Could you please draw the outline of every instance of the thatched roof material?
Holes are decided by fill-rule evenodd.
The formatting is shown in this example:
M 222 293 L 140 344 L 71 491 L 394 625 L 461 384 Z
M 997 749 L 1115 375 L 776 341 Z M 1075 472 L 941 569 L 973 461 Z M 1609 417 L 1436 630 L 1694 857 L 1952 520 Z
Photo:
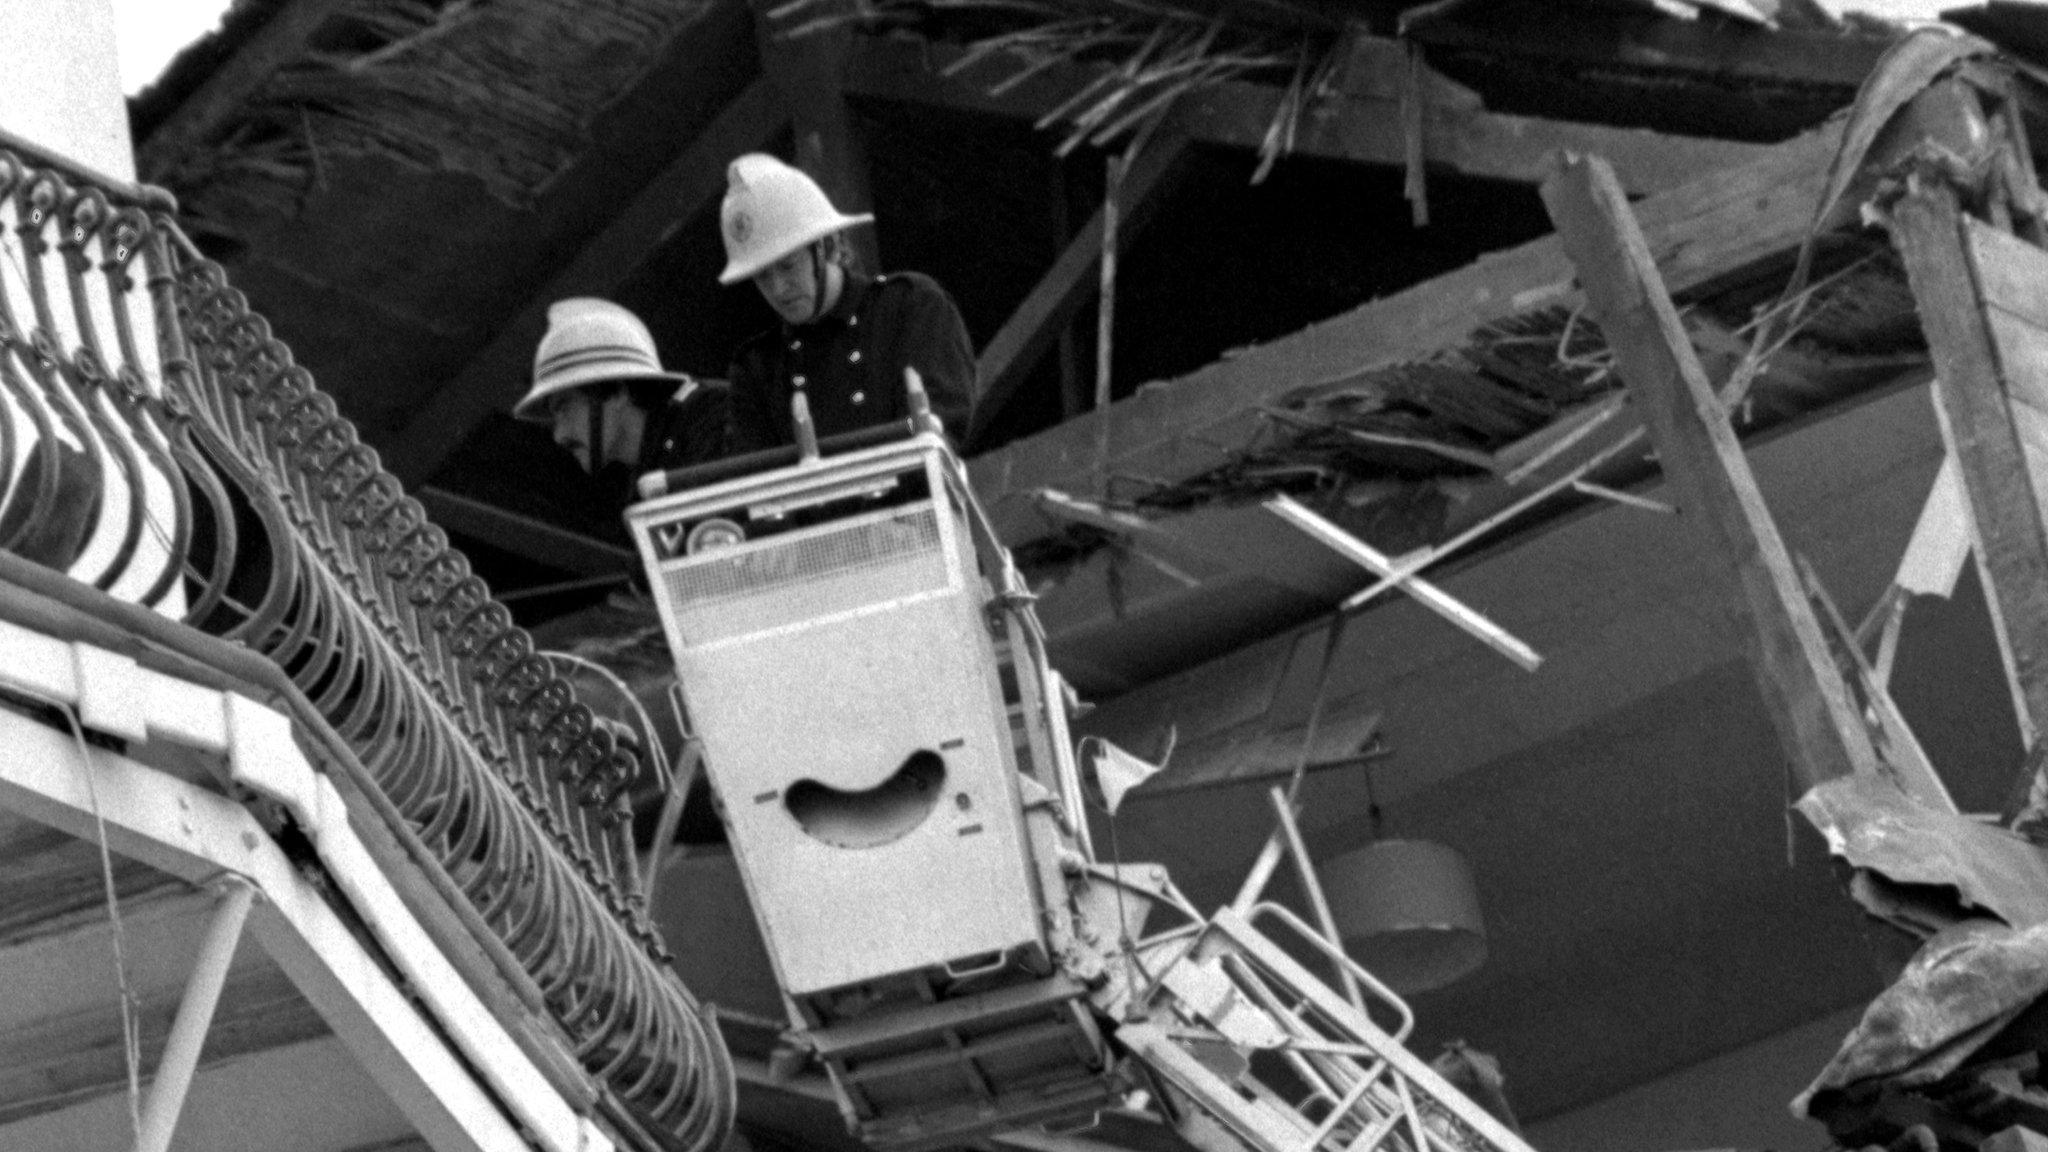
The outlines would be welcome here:
M 196 147 L 177 157 L 157 178 L 173 187 L 251 178 L 276 190 L 255 200 L 276 202 L 322 180 L 322 166 L 338 158 L 378 155 L 421 169 L 472 174 L 500 201 L 526 205 L 588 149 L 588 124 L 656 65 L 674 36 L 700 14 L 711 0 L 598 0 L 570 5 L 548 0 L 351 0 L 315 29 L 298 58 L 287 60 Z

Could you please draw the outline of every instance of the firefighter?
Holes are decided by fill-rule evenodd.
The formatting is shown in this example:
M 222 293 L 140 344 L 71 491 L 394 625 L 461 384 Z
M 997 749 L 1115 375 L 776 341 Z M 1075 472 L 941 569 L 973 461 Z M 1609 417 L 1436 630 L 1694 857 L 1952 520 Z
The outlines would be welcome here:
M 732 364 L 731 426 L 736 451 L 794 443 L 790 404 L 793 393 L 804 392 L 818 436 L 824 438 L 908 416 L 903 369 L 915 368 L 947 433 L 957 439 L 966 433 L 975 384 L 975 358 L 957 307 L 942 287 L 922 273 L 899 273 L 870 277 L 854 266 L 842 233 L 853 226 L 872 222 L 872 215 L 842 215 L 810 176 L 770 155 L 751 153 L 732 161 L 721 211 L 721 230 L 728 261 L 718 280 L 728 286 L 751 279 L 781 322 L 741 345 Z
M 646 472 L 701 463 L 724 454 L 728 420 L 726 388 L 662 369 L 651 334 L 641 320 L 625 308 L 603 299 L 582 297 L 559 300 L 549 307 L 547 330 L 535 352 L 532 387 L 513 409 L 516 419 L 551 425 L 554 442 L 573 453 L 581 467 L 599 480 L 609 494 L 625 497 L 634 478 Z

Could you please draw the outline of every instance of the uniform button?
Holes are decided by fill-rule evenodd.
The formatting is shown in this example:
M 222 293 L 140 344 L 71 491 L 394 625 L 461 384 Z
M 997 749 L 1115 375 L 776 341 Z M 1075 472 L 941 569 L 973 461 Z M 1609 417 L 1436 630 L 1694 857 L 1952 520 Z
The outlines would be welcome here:
M 851 351 L 848 358 L 850 363 L 859 363 L 862 358 L 862 352 L 858 349 Z
M 801 339 L 792 339 L 789 346 L 792 351 L 800 351 L 802 347 L 802 343 Z
M 852 394 L 851 399 L 852 403 L 856 404 L 860 404 L 864 403 L 864 392 L 857 391 Z
M 805 375 L 798 374 L 792 377 L 792 384 L 796 387 L 802 388 L 807 383 Z
M 663 446 L 664 451 L 672 450 L 675 446 L 675 441 L 672 439 L 664 439 Z
M 856 315 L 849 318 L 848 323 L 849 327 L 857 327 L 859 322 L 859 317 Z

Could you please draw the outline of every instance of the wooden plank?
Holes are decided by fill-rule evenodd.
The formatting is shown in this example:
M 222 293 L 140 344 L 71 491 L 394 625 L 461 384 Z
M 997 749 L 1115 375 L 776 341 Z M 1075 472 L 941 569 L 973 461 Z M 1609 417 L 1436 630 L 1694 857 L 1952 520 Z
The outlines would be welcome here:
M 2048 325 L 2048 296 L 2044 296 L 2043 285 L 2048 283 L 2048 254 L 2006 231 L 1976 225 L 1966 230 L 1970 254 L 1984 302 L 2038 325 Z
M 763 71 L 781 97 L 783 108 L 793 127 L 796 143 L 795 163 L 816 179 L 841 213 L 869 213 L 873 206 L 865 151 L 845 96 L 847 61 L 854 37 L 851 21 L 790 37 L 788 26 L 771 21 L 768 14 L 786 0 L 751 0 L 756 20 L 757 39 Z M 845 236 L 867 271 L 881 271 L 875 228 L 852 228 Z M 853 16 L 853 0 L 832 0 L 808 6 L 801 15 L 803 24 L 832 15 Z
M 1961 212 L 1955 191 L 1940 180 L 1919 181 L 1891 209 L 1890 231 L 1903 259 L 1942 385 L 1938 390 L 1944 430 L 1956 458 L 1977 527 L 1979 563 L 2025 742 L 2031 748 L 2048 717 L 2048 540 L 2020 436 L 2006 398 L 2006 369 L 1980 294 L 1995 276 L 1979 277 L 1973 251 L 1997 249 L 1970 235 L 1978 227 Z
M 1987 308 L 1986 317 L 1989 332 L 2000 353 L 2007 399 L 2017 408 L 2023 407 L 2041 414 L 2048 414 L 2048 331 L 1996 308 Z
M 1356 378 L 1371 371 L 1432 357 L 1469 339 L 1474 329 L 1541 307 L 1574 307 L 1579 301 L 1571 266 L 1556 237 L 1546 237 L 1502 252 L 1267 344 L 1256 346 L 1120 402 L 973 460 L 970 473 L 1006 540 L 1014 545 L 1045 533 L 1025 496 L 1044 486 L 1080 491 L 1094 464 L 1100 422 L 1107 420 L 1111 471 L 1125 469 L 1167 481 L 1187 478 L 1218 460 L 1218 450 L 1201 442 L 1206 432 L 1301 388 Z M 1834 124 L 1776 147 L 1756 162 L 1641 201 L 1636 212 L 1653 256 L 1674 292 L 1688 289 L 1797 246 L 1811 222 L 1841 130 Z
M 1565 68 L 1640 69 L 1672 77 L 1690 73 L 1698 80 L 1738 89 L 1744 84 L 1833 88 L 1847 98 L 1861 83 L 1894 39 L 1880 35 L 1848 35 L 1832 30 L 1733 28 L 1723 22 L 1676 20 L 1646 8 L 1611 16 L 1585 11 L 1573 19 L 1559 19 L 1547 5 L 1497 5 L 1486 11 L 1460 11 L 1409 23 L 1408 35 L 1428 50 L 1468 50 L 1487 56 L 1500 56 L 1504 45 L 1512 45 L 1518 61 L 1552 61 Z
M 332 16 L 351 7 L 349 0 L 296 0 L 283 6 L 246 42 L 218 66 L 176 110 L 136 146 L 140 180 L 150 183 L 162 182 L 191 151 L 208 146 L 211 136 L 235 115 L 246 110 L 250 100 L 280 67 L 304 56 L 310 36 Z
M 467 535 L 502 550 L 582 576 L 622 574 L 637 569 L 638 558 L 632 549 L 506 510 L 441 488 L 426 486 L 416 493 L 432 520 L 446 530 Z
M 715 205 L 725 186 L 725 166 L 733 156 L 762 147 L 784 123 L 779 97 L 766 81 L 756 81 L 740 94 L 692 142 L 686 151 L 643 187 L 610 223 L 500 327 L 495 337 L 396 434 L 383 457 L 384 466 L 412 487 L 430 476 L 490 412 L 507 410 L 529 386 L 532 352 L 544 330 L 547 306 L 561 297 L 608 294 L 631 278 L 647 257 L 704 209 Z
M 1090 275 L 1100 259 L 1106 223 L 1106 213 L 1099 208 L 986 346 L 976 366 L 980 389 L 967 442 L 975 443 L 1058 338 L 1073 315 L 1097 291 L 1098 279 Z M 1133 242 L 1152 216 L 1158 193 L 1187 154 L 1187 140 L 1180 132 L 1168 131 L 1148 145 L 1122 182 L 1119 229 L 1124 246 Z
M 1561 148 L 1610 156 L 1632 192 L 1647 193 L 1678 186 L 1705 172 L 1752 162 L 1769 150 L 1768 146 L 1487 112 L 1455 94 L 1454 86 L 1436 76 L 1424 121 L 1423 152 L 1432 166 L 1471 176 L 1535 183 L 1543 178 L 1551 154 Z M 1103 65 L 1064 65 L 1047 68 L 998 94 L 988 90 L 1016 70 L 1014 62 L 978 65 L 952 77 L 942 73 L 963 56 L 960 48 L 899 38 L 861 37 L 852 49 L 846 81 L 849 93 L 865 98 L 939 106 L 1018 119 L 1038 120 L 1109 70 Z M 1407 146 L 1397 88 L 1376 83 L 1377 70 L 1351 68 L 1359 80 L 1304 121 L 1294 150 L 1298 155 L 1393 166 L 1407 164 Z M 1228 81 L 1188 95 L 1176 106 L 1175 121 L 1197 142 L 1254 150 L 1262 144 L 1283 93 L 1276 86 Z M 1375 52 L 1404 51 L 1396 42 L 1367 38 Z
M 1747 645 L 1762 697 L 1804 788 L 1842 775 L 1875 773 L 1879 763 L 1867 730 L 1837 667 L 1789 554 L 1714 388 L 1693 350 L 1643 234 L 1613 173 L 1597 158 L 1568 161 L 1542 189 L 1546 205 L 1585 287 L 1588 307 L 1613 349 L 1632 401 L 1652 433 L 1665 474 L 1697 530 L 1706 536 L 1714 553 L 1729 559 L 1740 595 L 1736 605 L 1748 624 Z

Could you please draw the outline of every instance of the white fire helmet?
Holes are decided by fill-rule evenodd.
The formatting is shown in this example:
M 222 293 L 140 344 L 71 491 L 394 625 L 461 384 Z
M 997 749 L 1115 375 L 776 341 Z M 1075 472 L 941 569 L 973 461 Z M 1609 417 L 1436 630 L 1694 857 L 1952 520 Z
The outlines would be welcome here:
M 777 260 L 817 240 L 847 228 L 874 220 L 871 214 L 844 215 L 835 208 L 817 183 L 804 172 L 770 155 L 750 152 L 735 159 L 728 167 L 728 188 L 721 207 L 721 232 L 728 261 L 718 280 L 726 286 L 747 280 Z
M 520 420 L 543 423 L 551 419 L 543 402 L 558 393 L 599 383 L 647 381 L 687 382 L 687 376 L 662 370 L 652 336 L 643 322 L 630 311 L 605 299 L 578 297 L 555 301 L 548 309 L 548 329 L 536 348 L 531 389 L 512 412 Z

